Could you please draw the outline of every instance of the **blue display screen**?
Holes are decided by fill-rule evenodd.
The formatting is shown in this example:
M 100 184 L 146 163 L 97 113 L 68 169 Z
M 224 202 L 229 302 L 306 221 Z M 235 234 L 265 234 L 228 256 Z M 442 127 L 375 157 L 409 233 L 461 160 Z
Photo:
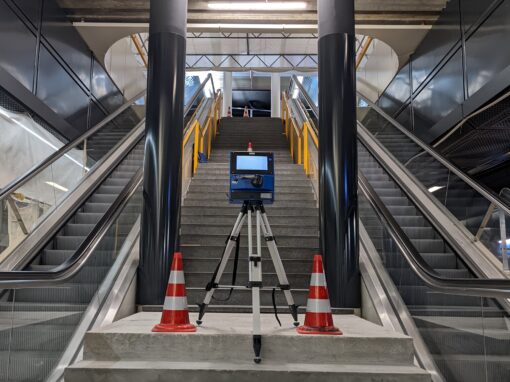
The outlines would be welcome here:
M 242 170 L 263 171 L 268 171 L 268 156 L 262 156 L 238 155 L 236 158 L 236 171 Z

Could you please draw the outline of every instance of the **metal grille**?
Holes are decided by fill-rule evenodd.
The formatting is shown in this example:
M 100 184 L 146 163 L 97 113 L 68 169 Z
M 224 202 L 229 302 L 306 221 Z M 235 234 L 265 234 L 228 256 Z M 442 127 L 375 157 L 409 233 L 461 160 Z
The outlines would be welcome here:
M 470 119 L 455 133 L 437 148 L 440 152 L 465 171 L 475 173 L 482 171 L 486 171 L 507 161 L 510 160 L 510 97 L 509 97 Z

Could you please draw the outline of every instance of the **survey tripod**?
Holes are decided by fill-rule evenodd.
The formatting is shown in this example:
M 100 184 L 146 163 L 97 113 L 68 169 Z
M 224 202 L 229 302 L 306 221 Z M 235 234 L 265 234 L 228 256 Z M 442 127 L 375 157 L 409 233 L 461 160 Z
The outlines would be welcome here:
M 283 291 L 292 316 L 294 320 L 294 325 L 298 327 L 298 307 L 294 302 L 290 287 L 266 213 L 262 201 L 244 201 L 239 214 L 227 241 L 223 254 L 210 282 L 206 286 L 206 295 L 203 302 L 199 306 L 199 313 L 197 324 L 201 324 L 206 308 L 210 303 L 214 293 L 218 289 L 252 289 L 253 335 L 253 345 L 255 356 L 254 361 L 259 364 L 261 360 L 260 356 L 262 343 L 261 338 L 260 303 L 260 290 L 267 290 L 273 291 L 278 290 Z M 247 286 L 225 285 L 220 285 L 220 280 L 229 260 L 232 251 L 238 244 L 238 240 L 242 227 L 247 219 L 248 237 L 249 282 Z M 262 234 L 267 245 L 278 279 L 278 285 L 273 287 L 264 287 L 262 283 Z M 256 253 L 253 252 L 253 236 L 252 219 L 255 213 L 256 225 Z

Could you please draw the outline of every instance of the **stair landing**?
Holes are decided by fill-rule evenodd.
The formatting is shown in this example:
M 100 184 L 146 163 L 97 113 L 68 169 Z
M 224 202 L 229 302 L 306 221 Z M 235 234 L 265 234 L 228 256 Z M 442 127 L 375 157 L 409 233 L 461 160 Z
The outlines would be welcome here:
M 203 324 L 196 333 L 151 333 L 151 329 L 160 319 L 160 313 L 138 313 L 100 330 L 87 333 L 84 346 L 84 360 L 68 368 L 65 375 L 66 382 L 98 381 L 242 381 L 258 381 L 262 378 L 281 381 L 430 381 L 430 376 L 424 371 L 413 365 L 413 349 L 412 338 L 391 332 L 353 315 L 335 315 L 335 323 L 345 334 L 340 336 L 297 335 L 289 314 L 281 314 L 282 327 L 278 326 L 273 315 L 268 314 L 262 315 L 262 362 L 259 366 L 252 361 L 253 357 L 250 314 L 221 313 L 206 313 Z M 192 322 L 197 317 L 191 314 Z

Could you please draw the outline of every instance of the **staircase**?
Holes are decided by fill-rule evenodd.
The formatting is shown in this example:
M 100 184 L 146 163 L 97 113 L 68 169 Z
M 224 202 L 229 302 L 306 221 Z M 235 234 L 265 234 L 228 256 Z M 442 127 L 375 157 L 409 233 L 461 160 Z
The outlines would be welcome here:
M 282 382 L 335 381 L 430 382 L 430 375 L 414 365 L 412 340 L 406 336 L 391 332 L 353 315 L 336 315 L 335 322 L 345 333 L 341 336 L 297 335 L 290 314 L 281 314 L 282 326 L 278 326 L 272 314 L 262 314 L 262 362 L 259 366 L 253 362 L 252 337 L 252 316 L 243 312 L 251 312 L 251 291 L 235 290 L 230 300 L 225 300 L 228 291 L 218 291 L 197 333 L 151 333 L 151 329 L 160 319 L 161 313 L 144 312 L 126 318 L 100 330 L 87 333 L 84 344 L 84 360 L 66 369 L 65 382 L 124 381 L 224 381 L 255 382 L 263 379 Z M 275 153 L 276 201 L 266 209 L 297 304 L 306 305 L 312 257 L 318 246 L 318 211 L 311 184 L 300 166 L 292 164 L 280 120 L 265 118 L 248 119 L 229 118 L 221 120 L 220 135 L 215 141 L 210 161 L 200 164 L 183 203 L 181 221 L 181 249 L 183 253 L 188 302 L 192 306 L 203 299 L 207 285 L 222 254 L 226 239 L 240 210 L 240 205 L 229 205 L 227 196 L 229 179 L 229 155 L 231 151 L 244 151 L 251 140 L 255 151 L 271 151 Z M 242 234 L 237 284 L 245 285 L 248 280 L 246 229 Z M 266 246 L 263 250 L 264 285 L 277 285 L 276 277 Z M 271 292 L 263 291 L 261 296 L 263 311 L 272 311 Z M 222 282 L 228 285 L 231 281 L 232 259 Z M 277 302 L 282 312 L 288 307 L 279 292 Z M 192 322 L 197 318 L 195 311 L 190 318 Z
M 188 300 L 190 305 L 201 302 L 205 294 L 204 287 L 211 278 L 214 270 L 223 252 L 226 238 L 229 234 L 240 210 L 240 205 L 231 205 L 228 201 L 229 173 L 229 160 L 231 151 L 246 151 L 248 141 L 252 141 L 254 151 L 272 151 L 275 156 L 275 171 L 276 183 L 274 204 L 267 206 L 266 210 L 291 287 L 297 304 L 305 306 L 311 267 L 312 254 L 318 249 L 318 210 L 311 183 L 304 173 L 302 166 L 292 163 L 288 147 L 288 142 L 283 132 L 280 119 L 262 118 L 223 118 L 220 125 L 220 134 L 214 142 L 210 162 L 199 164 L 197 173 L 191 182 L 188 192 L 183 203 L 181 222 L 181 249 L 184 255 Z M 218 299 L 213 301 L 210 309 L 218 311 L 251 311 L 251 291 L 236 290 L 228 301 L 221 301 L 228 295 L 228 291 L 219 291 L 214 294 Z M 242 231 L 237 284 L 246 285 L 248 281 L 247 250 L 247 228 Z M 277 278 L 266 246 L 263 243 L 263 277 L 264 285 L 277 286 Z M 272 307 L 271 291 L 262 291 L 261 304 L 266 307 Z M 233 255 L 221 282 L 225 284 L 231 284 Z M 277 293 L 277 305 L 287 307 L 282 293 Z
M 113 263 L 122 244 L 140 211 L 141 199 L 135 196 L 117 221 L 118 225 L 107 234 L 85 266 L 71 281 L 53 287 L 22 289 L 14 291 L 4 291 L 0 301 L 0 381 L 42 381 L 51 371 L 67 346 L 84 312 Z M 54 269 L 72 256 L 142 164 L 144 147 L 142 142 L 136 146 L 64 226 L 26 269 L 32 271 L 46 271 Z
M 159 322 L 161 314 L 145 312 L 128 317 L 100 330 L 87 333 L 84 342 L 84 360 L 67 368 L 65 374 L 65 382 L 136 381 L 154 382 L 158 381 L 177 382 L 187 381 L 230 382 L 256 382 L 262 380 L 284 382 L 356 382 L 367 381 L 390 382 L 430 382 L 430 375 L 414 365 L 412 338 L 389 331 L 353 315 L 335 316 L 335 322 L 345 333 L 341 336 L 298 335 L 293 325 L 290 315 L 281 315 L 282 327 L 278 326 L 272 314 L 261 315 L 262 333 L 262 364 L 254 364 L 253 359 L 251 325 L 251 314 L 211 313 L 205 316 L 204 324 L 194 333 L 151 333 L 152 327 Z M 197 314 L 192 314 L 190 319 L 195 319 Z

